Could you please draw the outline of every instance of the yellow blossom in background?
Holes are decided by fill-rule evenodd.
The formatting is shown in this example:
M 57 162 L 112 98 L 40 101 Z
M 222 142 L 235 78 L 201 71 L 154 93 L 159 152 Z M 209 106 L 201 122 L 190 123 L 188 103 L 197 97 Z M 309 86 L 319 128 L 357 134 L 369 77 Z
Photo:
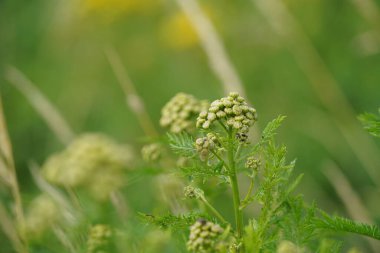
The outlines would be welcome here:
M 148 13 L 157 8 L 161 1 L 159 0 L 82 0 L 82 7 L 85 13 L 89 14 L 94 13 L 100 14 L 105 16 L 110 19 L 117 17 L 121 15 L 133 13 Z
M 161 36 L 165 44 L 170 47 L 178 50 L 182 50 L 194 47 L 199 43 L 199 39 L 197 34 L 194 28 L 187 17 L 184 12 L 178 12 L 168 18 L 162 25 L 161 30 Z

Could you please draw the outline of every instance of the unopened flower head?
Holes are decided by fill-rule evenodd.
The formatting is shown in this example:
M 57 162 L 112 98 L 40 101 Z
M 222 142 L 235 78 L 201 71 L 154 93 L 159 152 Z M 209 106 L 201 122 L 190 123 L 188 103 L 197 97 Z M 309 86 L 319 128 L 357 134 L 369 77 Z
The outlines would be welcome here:
M 298 246 L 291 242 L 286 240 L 284 240 L 280 242 L 277 248 L 277 253 L 299 253 L 303 252 L 301 248 L 298 247 Z
M 200 219 L 193 224 L 190 228 L 190 234 L 189 239 L 187 243 L 187 249 L 192 252 L 198 252 L 203 253 L 210 252 L 214 252 L 219 242 L 219 239 L 223 232 L 223 229 L 219 225 L 203 219 Z
M 143 160 L 147 162 L 154 162 L 158 161 L 161 157 L 163 152 L 163 146 L 158 143 L 154 143 L 152 144 L 144 145 L 141 151 Z
M 201 189 L 191 186 L 188 186 L 184 187 L 184 194 L 186 198 L 193 199 L 197 199 L 204 195 L 204 193 Z
M 246 161 L 245 166 L 246 168 L 254 170 L 258 170 L 258 169 L 261 165 L 261 161 L 253 157 L 248 157 Z
M 112 231 L 110 227 L 107 225 L 102 224 L 98 224 L 91 227 L 88 235 L 87 246 L 87 253 L 92 253 L 101 252 L 98 250 L 102 250 L 104 248 L 110 243 L 110 239 L 112 235 Z
M 208 133 L 207 136 L 196 139 L 195 144 L 196 149 L 199 154 L 201 160 L 203 161 L 207 160 L 208 157 L 210 152 L 216 148 L 219 145 L 217 137 L 212 133 Z
M 52 226 L 53 226 L 60 220 L 62 216 L 59 208 L 56 202 L 49 196 L 45 194 L 42 194 L 35 198 L 31 203 L 27 210 L 25 218 L 25 225 L 24 230 L 29 239 L 36 238 L 40 236 Z
M 256 110 L 252 107 L 248 106 L 243 97 L 239 96 L 239 94 L 235 92 L 231 92 L 228 96 L 217 100 L 213 101 L 207 111 L 202 111 L 197 118 L 197 122 L 196 126 L 199 128 L 208 129 L 218 120 L 222 122 L 226 125 L 236 130 L 241 133 L 247 133 L 249 129 L 257 120 L 257 115 Z
M 121 186 L 122 182 L 122 176 L 125 170 L 130 164 L 133 157 L 131 149 L 129 146 L 118 144 L 106 136 L 101 134 L 86 134 L 79 137 L 70 144 L 65 150 L 50 157 L 45 163 L 42 168 L 43 175 L 49 182 L 57 185 L 69 187 L 83 187 L 89 189 L 96 189 L 94 197 L 98 197 L 97 192 L 104 190 L 104 195 L 108 195 L 112 191 Z
M 191 95 L 183 93 L 179 93 L 171 99 L 163 108 L 161 113 L 160 126 L 169 128 L 169 132 L 178 133 L 182 131 L 191 131 L 194 127 L 193 119 L 203 110 L 207 109 L 209 103 L 205 101 L 200 101 Z

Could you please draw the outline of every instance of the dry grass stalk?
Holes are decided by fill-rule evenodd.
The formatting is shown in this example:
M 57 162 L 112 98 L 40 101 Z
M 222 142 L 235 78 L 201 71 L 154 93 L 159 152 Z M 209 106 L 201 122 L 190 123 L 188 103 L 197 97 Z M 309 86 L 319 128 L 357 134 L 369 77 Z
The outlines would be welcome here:
M 16 68 L 11 66 L 7 69 L 5 78 L 13 85 L 27 98 L 30 103 L 45 121 L 58 138 L 62 143 L 67 144 L 73 139 L 74 135 L 72 130 L 60 113 L 43 94 L 37 88 L 21 71 Z
M 377 30 L 380 29 L 380 13 L 379 8 L 374 0 L 352 0 L 352 2 L 357 8 L 359 12 L 366 20 L 369 23 Z
M 6 214 L 6 210 L 7 209 L 3 208 L 1 218 L 2 227 L 8 236 L 11 236 L 10 239 L 15 244 L 16 248 L 19 252 L 27 252 L 27 246 L 23 231 L 25 222 L 24 221 L 24 214 L 22 205 L 22 201 L 20 191 L 17 179 L 17 174 L 13 157 L 12 150 L 11 142 L 9 137 L 4 114 L 1 95 L 0 93 L 0 154 L 1 161 L 2 171 L 6 173 L 6 178 L 4 178 L 4 181 L 8 182 L 14 202 L 14 211 L 16 222 L 14 223 L 7 223 Z M 17 232 L 15 232 L 18 238 L 16 241 L 14 233 L 6 232 L 7 231 L 11 231 L 13 230 Z
M 7 211 L 4 206 L 0 203 L 0 226 L 4 233 L 8 238 L 17 252 L 27 252 L 24 245 L 23 244 L 20 239 L 19 235 L 15 226 L 15 223 L 12 218 L 8 215 Z
M 236 91 L 245 98 L 246 96 L 244 87 L 237 73 L 228 56 L 220 38 L 216 30 L 197 2 L 197 0 L 176 0 L 178 4 L 185 13 L 191 22 L 199 37 L 202 46 L 208 58 L 210 66 L 223 85 L 225 95 L 232 91 Z
M 105 53 L 115 75 L 120 85 L 124 92 L 126 99 L 127 104 L 133 112 L 137 118 L 140 125 L 143 129 L 146 134 L 154 137 L 158 135 L 158 134 L 147 112 L 143 101 L 138 94 L 133 83 L 130 78 L 119 56 L 113 47 L 109 47 L 105 49 Z
M 378 169 L 378 164 L 380 164 L 379 150 L 370 138 L 362 129 L 356 119 L 356 115 L 354 110 L 320 56 L 310 40 L 286 7 L 281 1 L 273 0 L 252 0 L 268 21 L 277 34 L 282 37 L 309 80 L 322 105 L 327 109 L 334 119 L 343 136 L 374 182 L 380 185 L 380 173 Z

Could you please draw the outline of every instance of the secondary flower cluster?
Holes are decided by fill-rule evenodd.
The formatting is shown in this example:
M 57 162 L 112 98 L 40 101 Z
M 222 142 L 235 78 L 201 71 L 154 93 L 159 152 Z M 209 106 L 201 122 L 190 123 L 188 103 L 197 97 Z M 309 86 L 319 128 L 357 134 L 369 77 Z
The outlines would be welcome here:
M 245 167 L 249 169 L 257 170 L 261 165 L 261 164 L 260 160 L 256 159 L 253 157 L 248 157 L 245 164 Z
M 99 225 L 92 226 L 90 229 L 87 242 L 87 253 L 90 253 L 105 252 L 101 250 L 101 249 L 107 246 L 112 235 L 112 231 L 108 225 L 98 224 Z
M 144 161 L 149 162 L 154 162 L 159 160 L 160 159 L 163 152 L 163 147 L 158 143 L 154 143 L 143 146 L 143 147 L 141 151 L 142 157 Z
M 25 218 L 25 224 L 24 231 L 29 239 L 34 239 L 39 237 L 45 232 L 52 226 L 61 219 L 61 213 L 59 208 L 56 202 L 49 196 L 45 194 L 41 194 L 33 200 L 28 208 Z
M 194 223 L 190 228 L 190 234 L 189 239 L 187 243 L 187 249 L 192 252 L 198 252 L 202 253 L 211 252 L 215 252 L 216 247 L 218 242 L 218 237 L 223 233 L 223 229 L 217 224 L 201 219 Z
M 208 133 L 206 137 L 201 137 L 197 139 L 196 138 L 195 145 L 196 149 L 199 154 L 201 160 L 204 161 L 208 158 L 210 152 L 218 145 L 218 141 L 217 138 L 214 134 L 210 133 Z
M 189 185 L 189 186 L 184 187 L 184 194 L 186 198 L 191 199 L 197 199 L 204 195 L 204 192 L 199 188 L 194 187 Z
M 249 127 L 253 125 L 257 120 L 257 114 L 255 108 L 249 107 L 244 98 L 240 96 L 235 92 L 231 92 L 228 96 L 217 100 L 213 101 L 207 111 L 202 111 L 197 119 L 196 127 L 200 128 L 207 129 L 216 121 L 219 120 L 224 121 L 229 126 L 237 130 L 241 133 L 246 133 L 249 131 Z
M 43 175 L 49 182 L 60 186 L 77 188 L 78 187 L 85 188 L 96 198 L 101 200 L 107 198 L 109 194 L 123 184 L 123 174 L 125 169 L 131 162 L 133 157 L 131 149 L 125 145 L 121 145 L 104 135 L 98 134 L 86 134 L 79 137 L 70 144 L 65 150 L 50 157 L 45 163 L 42 168 Z
M 208 101 L 200 101 L 191 95 L 183 93 L 179 93 L 171 99 L 163 108 L 161 112 L 161 117 L 160 122 L 160 126 L 169 128 L 169 132 L 178 133 L 182 131 L 191 131 L 194 127 L 193 119 L 203 110 L 207 109 L 208 105 Z

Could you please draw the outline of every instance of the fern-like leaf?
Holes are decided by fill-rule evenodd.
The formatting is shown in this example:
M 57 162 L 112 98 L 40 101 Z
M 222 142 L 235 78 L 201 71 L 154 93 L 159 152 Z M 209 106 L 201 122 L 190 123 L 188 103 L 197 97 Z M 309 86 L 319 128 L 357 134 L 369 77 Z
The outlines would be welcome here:
M 361 114 L 358 118 L 361 122 L 363 125 L 365 130 L 366 130 L 372 135 L 380 138 L 380 116 L 374 114 L 368 113 L 363 113 L 365 114 Z M 379 112 L 380 114 L 380 110 L 379 108 Z
M 192 213 L 177 215 L 169 214 L 162 216 L 157 216 L 148 214 L 140 213 L 139 214 L 139 218 L 145 223 L 154 225 L 162 229 L 166 229 L 179 230 L 187 229 L 197 220 L 202 218 L 204 219 L 213 220 L 208 215 L 200 213 L 194 212 L 190 212 Z
M 194 157 L 196 154 L 196 150 L 194 145 L 194 141 L 192 137 L 192 136 L 187 133 L 183 132 L 184 133 L 176 134 L 167 133 L 169 145 L 173 152 L 178 155 L 185 157 Z
M 317 228 L 330 230 L 338 232 L 347 232 L 354 233 L 370 237 L 375 239 L 380 240 L 380 231 L 379 227 L 374 225 L 370 225 L 354 221 L 343 217 L 335 216 L 331 216 L 319 209 L 319 213 L 321 214 L 321 218 L 316 218 L 313 225 Z

